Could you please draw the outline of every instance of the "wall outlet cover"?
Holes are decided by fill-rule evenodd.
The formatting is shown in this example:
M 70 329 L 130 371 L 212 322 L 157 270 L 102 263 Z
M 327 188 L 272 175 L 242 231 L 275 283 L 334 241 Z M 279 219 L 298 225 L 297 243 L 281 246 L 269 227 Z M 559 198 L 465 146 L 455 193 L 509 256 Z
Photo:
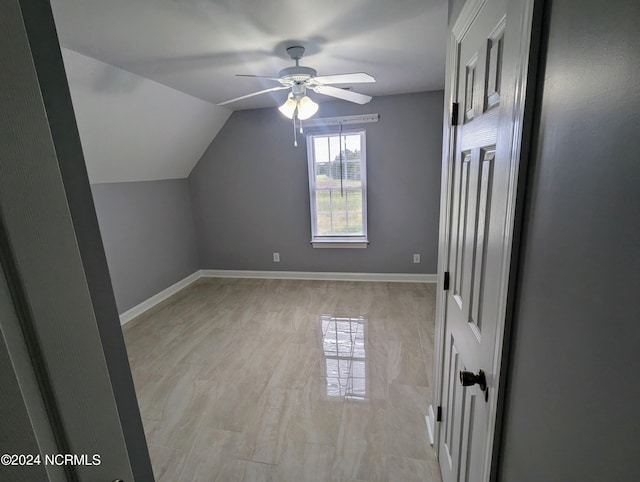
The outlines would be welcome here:
M 274 252 L 273 255 L 273 261 L 276 262 L 280 262 L 280 253 Z
M 420 254 L 413 254 L 413 263 L 415 263 L 417 264 L 421 262 L 420 259 Z

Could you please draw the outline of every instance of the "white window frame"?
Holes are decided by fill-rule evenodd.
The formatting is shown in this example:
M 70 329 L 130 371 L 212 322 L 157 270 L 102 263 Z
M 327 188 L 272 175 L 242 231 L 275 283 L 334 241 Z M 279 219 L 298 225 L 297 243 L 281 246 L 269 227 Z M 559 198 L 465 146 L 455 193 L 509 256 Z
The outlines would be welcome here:
M 362 189 L 362 218 L 363 230 L 362 234 L 352 235 L 318 236 L 316 232 L 317 219 L 316 214 L 316 194 L 317 190 L 315 186 L 315 144 L 314 139 L 324 137 L 334 137 L 341 133 L 331 130 L 331 132 L 314 132 L 307 134 L 307 154 L 310 200 L 311 222 L 312 237 L 311 241 L 313 248 L 365 248 L 368 246 L 367 215 L 367 181 L 366 158 L 366 129 L 353 129 L 351 130 L 343 130 L 341 134 L 345 136 L 357 134 L 360 135 L 361 142 L 360 157 L 360 164 L 361 186 L 358 190 Z

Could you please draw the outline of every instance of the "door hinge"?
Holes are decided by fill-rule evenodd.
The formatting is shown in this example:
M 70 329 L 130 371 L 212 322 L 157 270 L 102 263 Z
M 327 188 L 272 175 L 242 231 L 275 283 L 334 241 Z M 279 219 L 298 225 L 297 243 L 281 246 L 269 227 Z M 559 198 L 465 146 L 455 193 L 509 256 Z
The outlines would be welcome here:
M 451 115 L 451 125 L 453 126 L 457 126 L 458 124 L 458 115 L 459 105 L 457 102 L 452 104 Z
M 440 422 L 442 419 L 442 408 L 443 407 L 439 406 L 437 408 L 436 418 L 436 422 Z
M 443 290 L 447 291 L 448 290 L 449 290 L 450 277 L 449 272 L 445 272 L 444 275 L 443 286 Z

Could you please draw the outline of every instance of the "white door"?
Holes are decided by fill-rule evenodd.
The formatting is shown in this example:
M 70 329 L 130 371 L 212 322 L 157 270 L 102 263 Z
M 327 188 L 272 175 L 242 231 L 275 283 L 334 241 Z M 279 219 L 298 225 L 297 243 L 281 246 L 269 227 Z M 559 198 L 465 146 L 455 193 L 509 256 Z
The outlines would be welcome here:
M 498 352 L 501 346 L 512 231 L 516 172 L 519 162 L 519 141 L 521 134 L 515 113 L 522 63 L 522 8 L 512 9 L 514 2 L 507 0 L 469 0 L 454 28 L 452 63 L 449 67 L 450 96 L 458 104 L 457 117 L 449 134 L 448 176 L 446 190 L 449 195 L 446 212 L 448 237 L 441 255 L 445 258 L 441 264 L 449 274 L 449 286 L 440 300 L 443 318 L 441 402 L 442 406 L 438 454 L 444 482 L 488 480 L 495 418 L 496 391 L 500 368 Z

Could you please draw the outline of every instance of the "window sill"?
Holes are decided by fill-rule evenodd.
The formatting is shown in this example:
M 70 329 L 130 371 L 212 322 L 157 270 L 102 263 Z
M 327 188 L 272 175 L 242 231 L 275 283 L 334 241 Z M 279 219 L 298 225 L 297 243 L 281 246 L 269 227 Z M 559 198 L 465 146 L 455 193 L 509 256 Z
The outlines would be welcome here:
M 368 248 L 369 241 L 365 239 L 350 240 L 346 239 L 342 239 L 338 240 L 312 240 L 311 243 L 314 248 Z

